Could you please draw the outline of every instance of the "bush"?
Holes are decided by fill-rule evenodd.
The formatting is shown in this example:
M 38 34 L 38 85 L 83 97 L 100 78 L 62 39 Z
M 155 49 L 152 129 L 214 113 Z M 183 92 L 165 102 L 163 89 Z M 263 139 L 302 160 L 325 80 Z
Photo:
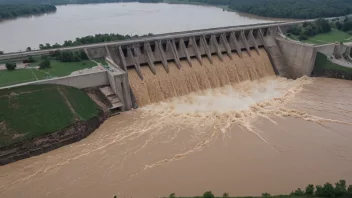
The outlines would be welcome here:
M 311 196 L 314 194 L 314 185 L 313 184 L 309 184 L 306 188 L 305 190 L 305 194 Z
M 46 59 L 47 60 L 43 60 L 39 65 L 40 69 L 50 68 L 51 62 L 50 64 L 50 60 Z
M 223 194 L 222 198 L 229 198 L 229 193 L 223 193 Z
M 262 197 L 270 197 L 271 195 L 269 193 L 265 192 L 266 193 L 262 193 Z
M 208 191 L 203 194 L 203 198 L 215 198 L 215 197 L 212 193 L 211 191 Z
M 16 69 L 17 66 L 16 63 L 6 63 L 5 65 L 7 69 L 7 70 L 11 71 Z
M 308 36 L 303 34 L 300 34 L 299 38 L 297 39 L 302 40 L 307 40 L 308 38 Z
M 0 51 L 0 55 L 3 55 L 5 53 L 2 51 Z

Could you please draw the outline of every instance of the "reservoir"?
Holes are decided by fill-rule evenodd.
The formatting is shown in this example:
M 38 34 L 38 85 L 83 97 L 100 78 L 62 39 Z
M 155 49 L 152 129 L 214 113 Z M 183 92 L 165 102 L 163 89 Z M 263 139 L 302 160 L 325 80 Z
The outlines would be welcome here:
M 273 19 L 265 19 L 258 17 L 244 15 L 234 12 L 229 12 L 217 7 L 160 3 L 156 4 L 138 3 L 110 3 L 104 4 L 69 5 L 57 6 L 57 12 L 38 16 L 22 17 L 12 20 L 0 22 L 0 51 L 8 52 L 23 51 L 28 47 L 34 49 L 38 49 L 40 44 L 48 43 L 53 44 L 57 43 L 61 44 L 66 40 L 75 40 L 75 38 L 80 37 L 97 34 L 114 33 L 125 35 L 141 35 L 151 33 L 156 34 L 210 28 L 229 26 L 272 22 Z

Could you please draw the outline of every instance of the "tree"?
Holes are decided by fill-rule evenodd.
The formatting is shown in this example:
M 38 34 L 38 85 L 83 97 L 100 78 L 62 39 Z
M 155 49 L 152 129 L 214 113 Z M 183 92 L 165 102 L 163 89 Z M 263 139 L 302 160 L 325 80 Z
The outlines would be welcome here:
M 5 65 L 8 71 L 10 71 L 15 70 L 17 66 L 16 63 L 6 63 Z
M 302 196 L 306 193 L 299 188 L 293 192 L 292 191 L 290 195 L 295 196 Z
M 212 193 L 211 191 L 208 191 L 203 194 L 203 198 L 215 198 L 215 197 Z
M 347 21 L 349 22 L 345 22 L 343 26 L 343 31 L 347 31 L 352 30 L 352 21 Z
M 335 183 L 335 187 L 334 192 L 337 197 L 344 195 L 347 191 L 346 186 L 347 188 L 346 183 L 346 181 L 344 180 L 340 180 L 339 182 Z
M 223 194 L 222 198 L 229 198 L 229 193 L 223 193 Z
M 347 22 L 349 20 L 348 16 L 345 16 L 344 22 Z
M 83 60 L 88 60 L 88 57 L 86 53 L 84 52 L 86 51 L 80 50 L 79 54 L 80 52 L 80 59 Z
M 312 196 L 314 193 L 314 185 L 313 184 L 309 184 L 306 188 L 305 190 L 305 194 L 309 196 Z
M 336 28 L 339 30 L 341 30 L 343 28 L 343 24 L 341 22 L 337 21 L 335 24 Z
M 262 193 L 262 197 L 270 197 L 271 195 L 269 193 L 265 192 L 266 193 Z
M 3 55 L 5 53 L 2 51 L 0 51 L 0 55 Z
M 51 64 L 49 59 L 45 59 L 47 60 L 43 60 L 40 64 L 39 62 L 39 68 L 41 69 L 50 68 L 50 66 Z
M 27 51 L 31 51 L 31 47 L 27 47 L 26 50 Z

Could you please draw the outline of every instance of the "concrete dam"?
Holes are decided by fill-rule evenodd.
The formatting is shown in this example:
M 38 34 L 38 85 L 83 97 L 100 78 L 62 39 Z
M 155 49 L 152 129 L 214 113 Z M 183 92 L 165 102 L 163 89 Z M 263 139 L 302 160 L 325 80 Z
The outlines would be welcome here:
M 33 84 L 51 83 L 72 86 L 79 88 L 100 87 L 100 89 L 112 104 L 112 110 L 117 108 L 123 111 L 168 99 L 177 96 L 181 96 L 195 91 L 221 87 L 226 85 L 248 80 L 254 80 L 267 75 L 279 75 L 283 77 L 294 79 L 305 75 L 310 76 L 314 66 L 316 54 L 319 50 L 327 55 L 335 53 L 335 44 L 320 46 L 305 44 L 287 39 L 284 34 L 292 25 L 301 24 L 302 22 L 274 23 L 218 28 L 190 31 L 135 38 L 129 40 L 94 44 L 63 48 L 59 51 L 83 49 L 90 59 L 104 59 L 109 63 L 110 67 L 103 71 L 88 74 L 76 75 L 33 82 Z M 0 60 L 5 60 L 11 58 L 18 58 L 29 55 L 50 54 L 58 49 L 50 49 L 18 53 L 11 53 L 0 56 Z
M 294 56 L 295 61 L 289 65 L 280 47 L 281 42 L 288 42 L 284 39 L 280 40 L 276 38 L 283 37 L 284 32 L 294 23 L 280 23 L 267 25 L 221 28 L 187 32 L 181 32 L 168 35 L 159 35 L 152 37 L 141 38 L 135 41 L 126 41 L 126 43 L 85 48 L 87 55 L 91 58 L 103 58 L 116 67 L 121 69 L 123 78 L 116 78 L 115 83 L 110 83 L 111 89 L 119 97 L 123 104 L 122 110 L 128 110 L 134 107 L 147 105 L 151 103 L 158 102 L 177 96 L 185 95 L 195 91 L 215 88 L 248 80 L 255 80 L 268 75 L 278 75 L 289 78 L 295 78 L 310 74 L 314 60 L 314 48 L 296 50 L 298 44 L 292 43 L 290 48 L 303 57 Z M 309 69 L 296 68 L 308 64 Z

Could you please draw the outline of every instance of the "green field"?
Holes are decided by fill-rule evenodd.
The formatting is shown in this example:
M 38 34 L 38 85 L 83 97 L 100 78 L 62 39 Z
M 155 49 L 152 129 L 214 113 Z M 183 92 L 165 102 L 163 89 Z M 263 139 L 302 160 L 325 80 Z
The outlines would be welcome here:
M 0 87 L 21 83 L 32 81 L 45 79 L 55 77 L 59 77 L 66 76 L 70 74 L 75 71 L 96 66 L 96 63 L 89 60 L 86 60 L 78 62 L 62 62 L 55 60 L 51 60 L 51 68 L 41 70 L 35 69 L 19 69 L 12 71 L 0 70 Z M 36 60 L 38 61 L 31 63 L 31 66 L 37 66 L 40 60 Z
M 29 85 L 10 89 L 0 90 L 0 147 L 54 132 L 65 128 L 78 121 L 87 120 L 99 114 L 99 110 L 97 106 L 84 91 L 76 88 L 58 85 Z
M 309 37 L 308 40 L 301 40 L 301 42 L 309 43 L 318 45 L 331 43 L 338 42 L 352 42 L 352 35 L 349 35 L 348 33 L 334 29 L 332 29 L 331 32 L 322 34 L 319 34 L 312 37 Z M 298 36 L 292 35 L 288 37 L 293 40 L 298 40 Z

